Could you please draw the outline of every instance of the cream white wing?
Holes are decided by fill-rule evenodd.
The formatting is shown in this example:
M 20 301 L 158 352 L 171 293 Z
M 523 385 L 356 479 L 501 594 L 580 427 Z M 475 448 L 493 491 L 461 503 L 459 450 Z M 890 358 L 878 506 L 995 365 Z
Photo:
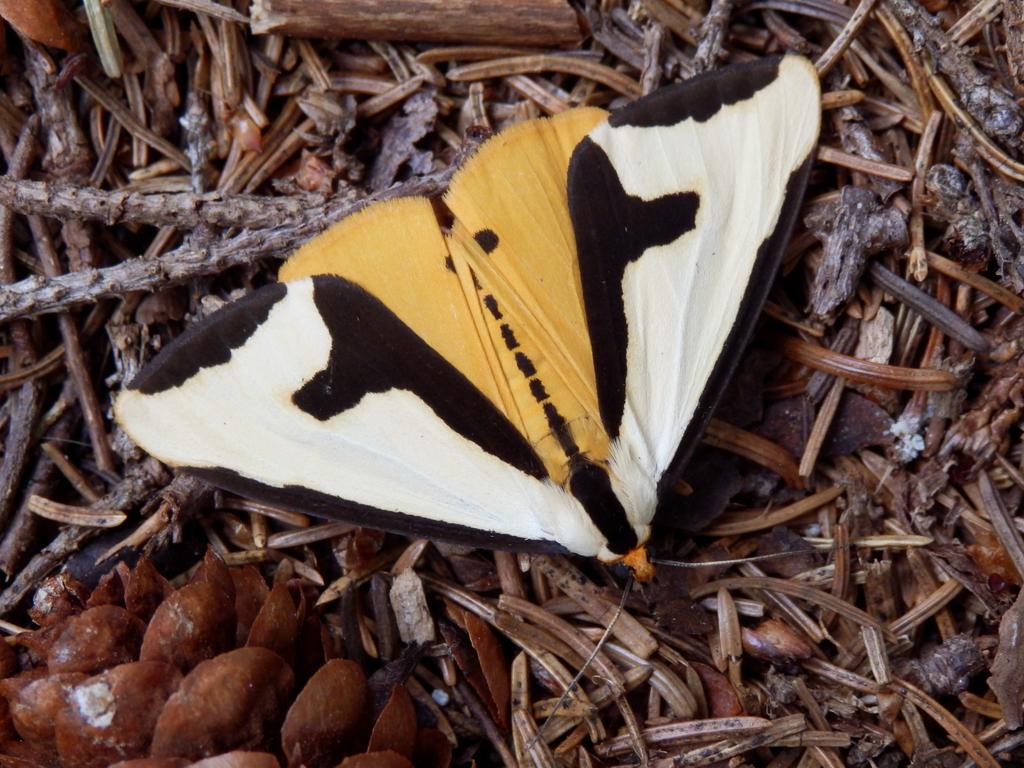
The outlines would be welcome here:
M 569 171 L 569 206 L 575 230 L 602 420 L 611 440 L 610 475 L 627 513 L 647 523 L 666 485 L 689 456 L 737 362 L 766 297 L 798 210 L 819 131 L 820 97 L 816 72 L 808 60 L 787 56 L 719 70 L 660 91 L 616 113 L 594 129 L 576 150 Z

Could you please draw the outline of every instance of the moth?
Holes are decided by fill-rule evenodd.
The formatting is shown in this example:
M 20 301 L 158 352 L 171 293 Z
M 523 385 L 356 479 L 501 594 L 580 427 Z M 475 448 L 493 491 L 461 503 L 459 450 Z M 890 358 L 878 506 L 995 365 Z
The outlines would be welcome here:
M 805 188 L 819 132 L 820 94 L 815 68 L 803 58 L 790 55 L 724 68 L 654 92 L 611 114 L 591 107 L 514 125 L 486 141 L 454 176 L 442 201 L 453 223 L 443 228 L 432 200 L 414 197 L 374 204 L 336 224 L 292 254 L 272 283 L 192 326 L 158 355 L 116 400 L 115 418 L 139 445 L 161 460 L 246 497 L 410 535 L 533 552 L 567 551 L 629 565 L 640 580 L 653 575 L 646 548 L 656 510 L 693 450 L 739 358 L 769 291 Z

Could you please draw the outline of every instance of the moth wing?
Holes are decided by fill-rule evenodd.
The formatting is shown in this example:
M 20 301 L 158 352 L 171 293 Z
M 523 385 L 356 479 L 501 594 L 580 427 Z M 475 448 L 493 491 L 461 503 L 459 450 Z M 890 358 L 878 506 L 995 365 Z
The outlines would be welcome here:
M 659 91 L 611 116 L 579 144 L 569 170 L 569 206 L 575 229 L 588 324 L 594 341 L 595 372 L 602 420 L 612 439 L 611 471 L 626 497 L 644 501 L 637 506 L 651 509 L 692 450 L 734 368 L 768 292 L 802 197 L 819 129 L 820 89 L 814 67 L 801 57 L 787 56 L 712 72 Z
M 569 454 L 578 450 L 602 461 L 607 454 L 607 439 L 599 423 L 590 338 L 586 325 L 574 233 L 568 213 L 566 182 L 569 161 L 576 144 L 608 114 L 595 108 L 579 108 L 548 118 L 528 121 L 508 128 L 486 142 L 455 176 L 443 200 L 456 218 L 449 239 L 449 250 L 457 263 L 471 270 L 478 317 L 501 364 L 526 435 L 538 451 L 555 480 L 564 482 Z
M 578 502 L 550 481 L 536 453 L 493 403 L 378 299 L 351 281 L 334 276 L 318 276 L 267 287 L 223 309 L 176 339 L 116 400 L 115 415 L 131 437 L 154 456 L 243 495 L 373 527 L 488 546 L 547 551 L 564 547 L 593 555 L 598 537 Z
M 287 282 L 311 276 L 327 274 L 340 276 L 360 286 L 379 299 L 404 323 L 462 373 L 503 412 L 509 413 L 511 399 L 497 360 L 480 332 L 467 299 L 473 290 L 463 285 L 449 254 L 447 242 L 441 232 L 431 201 L 423 197 L 408 197 L 371 205 L 339 222 L 295 251 L 279 269 L 279 280 Z

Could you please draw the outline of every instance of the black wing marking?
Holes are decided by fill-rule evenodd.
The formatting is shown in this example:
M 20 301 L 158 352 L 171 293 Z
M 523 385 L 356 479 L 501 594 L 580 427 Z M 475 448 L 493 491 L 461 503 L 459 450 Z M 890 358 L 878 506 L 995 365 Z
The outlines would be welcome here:
M 623 304 L 622 280 L 627 265 L 641 256 L 649 247 L 669 244 L 694 228 L 700 202 L 697 193 L 687 192 L 664 196 L 648 202 L 626 193 L 612 164 L 604 150 L 586 137 L 573 154 L 569 168 L 569 209 L 575 232 L 586 316 L 590 334 L 601 419 L 610 438 L 617 438 L 623 413 L 626 377 L 627 327 Z
M 151 395 L 180 386 L 203 369 L 229 362 L 233 350 L 241 347 L 266 320 L 273 306 L 283 298 L 286 292 L 284 284 L 274 284 L 227 305 L 210 317 L 217 317 L 216 323 L 201 322 L 192 325 L 161 352 L 155 360 L 135 377 L 128 389 Z
M 383 510 L 343 499 L 300 486 L 273 487 L 243 476 L 230 470 L 182 467 L 182 471 L 188 472 L 213 485 L 244 497 L 328 519 L 332 519 L 407 536 L 450 542 L 467 546 L 539 554 L 567 553 L 566 548 L 554 541 L 522 538 L 448 522 L 436 521 L 410 514 Z
M 498 409 L 454 367 L 420 338 L 378 299 L 350 281 L 332 276 L 314 277 L 314 302 L 331 335 L 332 347 L 327 367 L 306 384 L 293 398 L 294 405 L 323 421 L 355 405 L 368 393 L 399 389 L 411 391 L 424 402 L 457 433 L 526 474 L 539 478 L 548 476 L 542 463 L 524 437 Z

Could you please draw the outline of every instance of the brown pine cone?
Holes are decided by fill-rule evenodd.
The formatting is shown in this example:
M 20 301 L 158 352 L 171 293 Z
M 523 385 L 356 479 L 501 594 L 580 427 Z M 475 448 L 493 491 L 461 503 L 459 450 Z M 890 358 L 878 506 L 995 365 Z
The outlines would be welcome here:
M 209 766 L 251 768 L 359 766 L 448 768 L 453 744 L 437 729 L 424 726 L 403 680 L 413 666 L 402 659 L 373 687 L 359 662 L 339 658 L 327 628 L 298 583 L 269 586 L 252 566 L 230 568 L 210 553 L 186 584 L 176 589 L 144 559 L 133 569 L 119 564 L 92 592 L 66 575 L 50 578 L 40 590 L 30 614 L 40 628 L 0 644 L 0 758 L 4 764 L 73 768 Z

